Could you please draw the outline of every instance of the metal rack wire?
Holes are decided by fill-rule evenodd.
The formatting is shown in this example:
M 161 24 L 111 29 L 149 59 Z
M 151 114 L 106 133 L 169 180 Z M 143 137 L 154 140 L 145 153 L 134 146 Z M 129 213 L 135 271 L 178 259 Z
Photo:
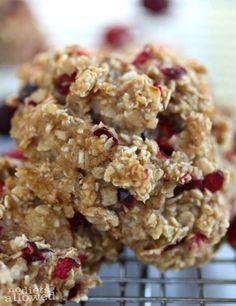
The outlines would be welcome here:
M 204 306 L 211 305 L 236 305 L 236 255 L 228 246 L 224 245 L 219 252 L 216 258 L 202 268 L 193 268 L 186 271 L 178 272 L 169 272 L 161 273 L 152 267 L 143 265 L 137 261 L 133 256 L 125 256 L 121 258 L 119 262 L 109 267 L 103 266 L 101 273 L 103 281 L 103 287 L 96 289 L 92 293 L 86 306 L 93 306 L 97 305 L 108 306 L 139 306 L 196 305 Z

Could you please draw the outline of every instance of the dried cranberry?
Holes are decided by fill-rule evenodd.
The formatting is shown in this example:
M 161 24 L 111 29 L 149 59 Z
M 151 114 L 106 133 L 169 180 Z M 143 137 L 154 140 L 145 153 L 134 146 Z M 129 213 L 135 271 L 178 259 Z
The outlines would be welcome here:
M 8 135 L 10 131 L 11 127 L 11 120 L 16 110 L 16 108 L 8 106 L 9 105 L 4 104 L 0 106 L 0 134 Z
M 25 160 L 26 159 L 23 153 L 23 152 L 16 150 L 14 151 L 9 152 L 5 155 L 11 158 L 22 160 Z
M 77 266 L 78 267 L 79 265 L 74 259 L 67 257 L 63 258 L 60 258 L 58 259 L 56 267 L 54 271 L 54 278 L 58 278 L 64 280 L 68 279 L 69 273 L 73 268 L 73 267 Z
M 175 120 L 171 118 L 163 115 L 159 115 L 158 120 L 158 135 L 159 137 L 164 136 L 169 138 L 173 136 L 175 134 L 179 133 L 180 131 L 179 127 L 177 125 L 174 121 Z
M 232 220 L 230 224 L 230 226 L 228 232 L 228 237 L 227 235 L 229 243 L 235 248 L 236 248 L 236 215 Z
M 159 138 L 157 141 L 159 147 L 162 153 L 163 152 L 167 157 L 171 156 L 174 150 L 173 146 L 170 144 L 169 143 L 169 139 L 167 137 L 163 136 L 164 137 Z
M 5 185 L 4 182 L 0 181 L 0 196 L 1 196 L 4 190 Z
M 107 43 L 112 46 L 115 47 L 121 47 L 123 46 L 131 40 L 131 34 L 129 31 L 129 29 L 123 26 L 115 26 L 110 28 L 105 32 L 105 36 L 104 38 L 106 42 Z
M 118 191 L 117 198 L 118 196 L 118 201 L 123 204 L 123 205 L 129 209 L 132 209 L 134 207 L 135 199 L 129 192 L 128 190 L 121 188 L 119 188 Z
M 136 67 L 140 67 L 142 65 L 151 58 L 152 48 L 152 46 L 148 44 L 146 44 L 143 49 L 136 57 L 133 61 L 132 64 L 136 66 Z
M 57 80 L 60 84 L 65 83 L 71 83 L 75 81 L 76 73 L 75 71 L 73 74 L 69 75 L 65 73 L 59 76 L 58 76 Z
M 81 291 L 81 283 L 76 283 L 74 287 L 70 289 L 68 296 L 68 301 L 73 299 L 79 295 Z
M 37 102 L 33 101 L 35 100 L 30 100 L 28 103 L 28 105 L 35 107 L 37 106 Z
M 166 10 L 169 6 L 169 0 L 142 0 L 142 3 L 145 8 L 154 13 L 158 13 Z
M 73 83 L 75 80 L 77 72 L 75 72 L 70 75 L 69 75 L 65 73 L 59 76 L 55 81 L 55 87 L 57 92 L 62 96 L 67 96 L 69 93 L 70 87 L 72 82 Z
M 170 118 L 166 116 L 160 115 L 158 119 L 159 119 L 157 127 L 157 131 L 158 133 L 157 138 L 157 142 L 162 153 L 163 152 L 167 157 L 171 156 L 174 150 L 173 146 L 169 143 L 169 139 L 175 134 L 179 133 L 180 131 L 180 129 L 176 123 L 173 118 Z
M 70 85 L 64 85 L 62 86 L 61 86 L 57 88 L 57 92 L 62 96 L 67 96 L 69 93 L 70 89 Z
M 25 99 L 29 96 L 34 92 L 40 88 L 38 86 L 33 84 L 30 82 L 26 84 L 26 86 L 21 89 L 18 97 L 19 101 L 23 103 Z
M 79 228 L 77 227 L 83 226 L 87 226 L 89 223 L 88 222 L 82 214 L 78 212 L 75 212 L 74 217 L 69 219 L 68 219 L 71 229 L 72 232 L 77 232 L 75 231 Z
M 112 146 L 118 145 L 118 140 L 107 128 L 103 127 L 101 128 L 100 128 L 94 131 L 93 135 L 99 137 L 103 135 L 106 135 L 108 139 L 109 138 L 112 138 L 113 142 L 113 145 Z
M 182 67 L 181 67 L 178 65 L 174 65 L 170 67 L 161 67 L 160 69 L 163 74 L 168 78 L 170 79 L 177 80 L 181 78 L 186 72 L 186 70 Z
M 180 185 L 175 188 L 174 192 L 175 196 L 176 196 L 185 191 L 188 191 L 194 189 L 198 189 L 202 191 L 204 191 L 203 181 L 201 180 L 199 180 L 195 179 L 197 180 L 192 180 L 188 182 L 183 185 Z
M 199 189 L 199 190 L 203 191 L 207 189 L 213 193 L 217 192 L 218 191 L 223 187 L 224 179 L 224 174 L 220 169 L 216 171 L 206 175 L 202 180 L 197 179 L 190 181 L 183 185 L 180 185 L 176 187 L 174 192 L 175 196 L 176 196 L 183 192 L 184 191 L 195 189 Z
M 79 261 L 82 263 L 86 262 L 88 258 L 89 257 L 85 254 L 80 254 L 78 257 Z
M 224 173 L 220 170 L 218 170 L 216 171 L 206 175 L 204 178 L 203 183 L 204 187 L 209 190 L 213 193 L 214 193 L 222 189 L 224 182 Z
M 22 257 L 29 263 L 37 261 L 44 261 L 45 259 L 45 258 L 42 251 L 38 249 L 36 244 L 34 242 L 30 241 L 28 241 L 26 247 L 22 249 Z

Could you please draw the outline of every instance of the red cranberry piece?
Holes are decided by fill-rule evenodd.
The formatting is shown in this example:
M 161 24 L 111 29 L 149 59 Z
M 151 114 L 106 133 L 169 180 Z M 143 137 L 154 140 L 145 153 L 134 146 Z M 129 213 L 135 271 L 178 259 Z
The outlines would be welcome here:
M 70 75 L 69 75 L 65 73 L 61 75 L 56 79 L 55 83 L 55 87 L 58 93 L 62 96 L 67 96 L 69 93 L 70 86 L 75 80 L 77 72 L 75 72 Z
M 16 110 L 16 108 L 8 106 L 9 105 L 4 104 L 0 106 L 0 134 L 8 135 L 10 131 L 11 125 L 11 120 Z
M 4 182 L 0 181 L 0 198 L 4 190 L 5 185 Z
M 170 144 L 169 143 L 169 139 L 166 137 L 165 136 L 161 137 L 161 138 L 157 140 L 158 145 L 162 153 L 163 152 L 167 157 L 171 156 L 174 150 L 173 146 Z
M 204 188 L 202 180 L 194 179 L 196 180 L 192 180 L 182 186 L 183 188 L 183 190 L 188 190 L 197 189 L 204 190 Z
M 107 128 L 103 127 L 101 128 L 100 128 L 94 131 L 93 135 L 99 137 L 103 135 L 106 135 L 108 139 L 109 138 L 112 138 L 113 142 L 113 145 L 112 146 L 118 145 L 118 140 Z
M 152 46 L 148 44 L 146 44 L 143 49 L 136 57 L 133 61 L 132 64 L 138 68 L 139 67 L 142 65 L 151 58 L 152 48 Z
M 86 262 L 88 258 L 89 257 L 85 254 L 80 254 L 78 257 L 79 261 L 82 263 Z
M 34 242 L 30 241 L 28 242 L 26 247 L 22 249 L 22 257 L 29 263 L 37 261 L 44 261 L 45 259 L 45 258 L 42 252 L 38 249 L 36 244 Z
M 54 277 L 57 278 L 64 280 L 68 279 L 69 273 L 75 266 L 79 266 L 77 262 L 74 259 L 67 257 L 63 258 L 60 258 L 58 259 L 56 267 L 54 273 Z
M 9 152 L 5 155 L 11 158 L 22 160 L 25 160 L 26 159 L 23 153 L 23 152 L 16 150 L 14 151 Z
M 228 232 L 228 237 L 227 235 L 229 243 L 235 248 L 236 248 L 236 215 L 232 220 L 230 224 L 230 226 Z
M 159 114 L 158 121 L 159 119 L 158 123 L 157 128 L 158 126 L 159 137 L 164 136 L 168 138 L 170 138 L 175 134 L 179 133 L 180 131 L 179 127 L 177 125 L 174 121 L 174 120 L 166 116 L 160 115 Z
M 204 178 L 203 183 L 204 187 L 209 190 L 213 193 L 214 193 L 222 189 L 224 182 L 224 173 L 220 170 L 218 170 L 216 171 L 206 175 Z
M 29 83 L 25 84 L 27 85 L 21 89 L 18 97 L 19 101 L 23 103 L 25 99 L 29 96 L 34 92 L 40 88 L 38 86 L 33 84 L 29 82 Z
M 65 73 L 61 75 L 57 78 L 57 80 L 60 84 L 65 83 L 71 83 L 75 81 L 76 73 L 75 71 L 73 74 L 69 75 Z
M 186 70 L 182 67 L 181 67 L 178 65 L 174 65 L 171 67 L 161 67 L 160 69 L 163 74 L 168 78 L 173 80 L 177 80 L 181 78 L 186 72 Z
M 142 2 L 143 6 L 151 12 L 156 13 L 162 12 L 166 10 L 169 6 L 169 1 L 167 0 L 142 0 Z
M 169 156 L 171 156 L 174 150 L 173 146 L 169 143 L 169 139 L 175 134 L 179 133 L 180 131 L 180 129 L 176 122 L 175 122 L 173 118 L 170 118 L 166 116 L 161 115 L 157 118 L 159 119 L 157 127 L 157 134 L 158 132 L 157 138 L 157 142 L 161 151 L 168 157 Z
M 33 101 L 35 100 L 30 100 L 28 103 L 28 105 L 35 107 L 37 106 L 37 102 Z
M 68 301 L 69 301 L 75 298 L 80 294 L 81 290 L 81 283 L 76 283 L 74 287 L 70 289 L 68 296 Z
M 57 88 L 58 93 L 62 96 L 67 96 L 69 93 L 70 89 L 70 85 L 64 85 Z
M 129 192 L 128 190 L 121 188 L 119 188 L 118 191 L 117 198 L 118 196 L 118 201 L 123 204 L 123 205 L 129 209 L 132 209 L 134 207 L 135 199 Z
M 222 189 L 224 182 L 224 173 L 220 170 L 218 170 L 216 171 L 206 175 L 203 180 L 193 180 L 183 185 L 178 186 L 176 187 L 174 192 L 175 196 L 178 195 L 184 191 L 188 190 L 197 189 L 203 191 L 206 189 L 207 189 L 213 193 L 214 193 Z
M 75 212 L 74 217 L 69 219 L 68 219 L 70 226 L 72 232 L 76 232 L 78 228 L 78 227 L 83 226 L 87 226 L 89 223 L 88 222 L 82 214 L 78 212 Z
M 106 43 L 114 47 L 121 47 L 123 46 L 131 40 L 131 34 L 129 31 L 129 29 L 123 26 L 115 26 L 110 28 L 106 31 L 104 39 L 105 39 Z
M 176 187 L 174 191 L 174 195 L 177 196 L 182 193 L 182 192 L 187 191 L 194 189 L 198 189 L 202 191 L 204 191 L 203 181 L 202 180 L 194 179 L 196 180 L 191 180 L 191 181 L 184 184 L 185 185 L 180 185 Z

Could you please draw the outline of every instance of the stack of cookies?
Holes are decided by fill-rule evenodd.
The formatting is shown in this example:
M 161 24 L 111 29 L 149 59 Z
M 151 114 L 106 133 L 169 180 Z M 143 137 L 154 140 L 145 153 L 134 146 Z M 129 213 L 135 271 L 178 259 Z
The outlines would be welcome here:
M 92 53 L 78 46 L 70 46 L 61 51 L 38 55 L 32 63 L 22 66 L 19 72 L 21 87 L 17 96 L 9 100 L 8 104 L 18 108 L 12 122 L 11 136 L 16 140 L 18 148 L 23 154 L 21 160 L 8 157 L 2 158 L 0 165 L 1 194 L 0 291 L 4 297 L 9 287 L 42 286 L 49 288 L 48 295 L 36 305 L 55 305 L 66 300 L 81 301 L 86 300 L 87 290 L 99 284 L 100 280 L 96 274 L 102 262 L 116 261 L 124 245 L 129 247 L 140 261 L 154 265 L 162 270 L 171 269 L 181 270 L 196 265 L 201 265 L 210 260 L 227 231 L 230 218 L 230 204 L 235 197 L 232 186 L 235 161 L 235 140 L 231 114 L 215 108 L 206 78 L 206 69 L 195 61 L 181 58 L 171 50 L 149 44 L 131 58 L 130 53 L 117 57 L 112 54 Z M 49 300 L 52 295 L 56 295 L 54 302 Z

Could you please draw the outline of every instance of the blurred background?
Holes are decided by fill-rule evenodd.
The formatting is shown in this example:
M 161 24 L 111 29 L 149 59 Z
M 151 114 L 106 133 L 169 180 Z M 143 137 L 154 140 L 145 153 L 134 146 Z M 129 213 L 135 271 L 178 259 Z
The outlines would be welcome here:
M 115 48 L 129 48 L 133 46 L 141 46 L 147 42 L 154 42 L 158 44 L 171 46 L 190 57 L 196 58 L 208 67 L 210 80 L 214 87 L 214 93 L 219 103 L 232 104 L 236 91 L 235 81 L 236 75 L 235 49 L 236 45 L 236 0 L 119 0 L 71 0 L 63 1 L 41 0 L 25 0 L 29 8 L 24 8 L 23 0 L 0 0 L 0 95 L 4 96 L 12 93 L 18 85 L 15 76 L 16 66 L 12 66 L 13 63 L 21 62 L 30 58 L 37 52 L 50 47 L 56 47 L 71 44 L 78 43 L 88 48 L 97 48 L 110 43 Z M 4 42 L 6 34 L 12 38 L 9 43 Z M 117 30 L 117 32 L 111 32 L 110 38 L 108 31 Z M 6 50 L 4 56 L 4 46 Z

